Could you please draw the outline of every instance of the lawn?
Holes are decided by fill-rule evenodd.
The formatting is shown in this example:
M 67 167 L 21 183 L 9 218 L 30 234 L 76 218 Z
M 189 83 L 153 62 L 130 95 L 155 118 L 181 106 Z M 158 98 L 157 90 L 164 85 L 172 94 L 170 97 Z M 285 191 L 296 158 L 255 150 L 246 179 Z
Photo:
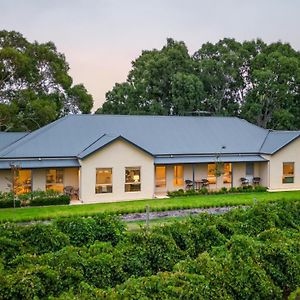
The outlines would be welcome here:
M 61 217 L 77 215 L 82 216 L 91 216 L 98 213 L 104 212 L 124 214 L 124 213 L 139 212 L 145 211 L 146 205 L 149 205 L 152 211 L 174 210 L 188 208 L 199 208 L 225 206 L 248 205 L 252 205 L 255 198 L 259 202 L 271 202 L 282 199 L 291 200 L 300 200 L 300 191 L 292 191 L 288 192 L 278 192 L 274 193 L 264 192 L 252 193 L 232 194 L 210 195 L 202 195 L 164 199 L 154 199 L 109 203 L 103 203 L 80 205 L 56 206 L 40 207 L 8 209 L 0 209 L 0 222 L 11 221 L 21 222 L 35 220 L 46 220 Z

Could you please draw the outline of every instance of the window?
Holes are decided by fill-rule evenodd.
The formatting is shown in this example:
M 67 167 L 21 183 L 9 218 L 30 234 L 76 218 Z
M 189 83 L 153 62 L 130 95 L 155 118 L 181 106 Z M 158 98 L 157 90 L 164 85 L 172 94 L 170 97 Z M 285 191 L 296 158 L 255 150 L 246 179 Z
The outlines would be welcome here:
M 156 177 L 155 182 L 156 188 L 162 188 L 166 187 L 166 167 L 164 166 L 156 166 L 155 171 L 155 179 Z
M 283 163 L 283 174 L 282 183 L 294 183 L 294 162 L 287 162 Z
M 214 163 L 210 164 L 208 164 L 208 176 L 207 178 L 210 184 L 216 184 L 216 164 Z
M 183 186 L 184 181 L 183 174 L 184 173 L 183 169 L 183 165 L 175 165 L 174 168 L 174 174 L 173 185 L 175 186 L 179 186 L 179 187 Z
M 223 178 L 223 182 L 224 184 L 228 184 L 232 182 L 232 164 L 230 163 L 224 163 L 224 169 Z
M 254 164 L 253 162 L 250 162 L 246 163 L 246 176 L 250 176 L 250 177 L 254 175 Z
M 125 170 L 125 192 L 134 192 L 141 191 L 141 174 L 140 167 L 126 167 Z
M 95 192 L 96 194 L 101 193 L 112 193 L 112 168 L 97 168 L 96 171 L 96 181 Z
M 64 171 L 63 169 L 49 169 L 47 170 L 46 179 L 46 190 L 53 190 L 58 192 L 63 193 L 64 187 L 63 183 Z
M 16 176 L 14 180 L 15 188 L 15 193 L 18 194 L 22 194 L 27 193 L 32 191 L 32 185 L 31 187 L 32 182 L 31 177 L 32 179 L 31 170 L 17 170 L 15 174 Z

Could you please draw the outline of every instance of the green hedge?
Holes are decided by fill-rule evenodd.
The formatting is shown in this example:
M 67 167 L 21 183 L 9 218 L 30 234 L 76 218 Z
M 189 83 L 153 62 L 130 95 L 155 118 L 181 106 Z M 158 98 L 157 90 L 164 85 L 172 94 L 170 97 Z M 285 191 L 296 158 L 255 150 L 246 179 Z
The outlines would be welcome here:
M 16 196 L 15 205 L 16 207 L 33 206 L 40 206 L 61 205 L 66 205 L 70 204 L 70 198 L 68 195 L 64 195 L 54 191 L 36 191 Z M 13 194 L 11 193 L 0 193 L 0 208 L 9 208 L 14 207 Z
M 237 187 L 233 187 L 229 189 L 225 187 L 223 187 L 219 190 L 210 190 L 205 187 L 198 190 L 190 189 L 191 190 L 186 190 L 180 189 L 176 191 L 172 191 L 167 193 L 170 198 L 174 197 L 191 196 L 198 195 L 219 194 L 230 194 L 237 193 L 258 192 L 266 192 L 268 188 L 261 186 L 252 186 L 248 185 L 250 186 Z

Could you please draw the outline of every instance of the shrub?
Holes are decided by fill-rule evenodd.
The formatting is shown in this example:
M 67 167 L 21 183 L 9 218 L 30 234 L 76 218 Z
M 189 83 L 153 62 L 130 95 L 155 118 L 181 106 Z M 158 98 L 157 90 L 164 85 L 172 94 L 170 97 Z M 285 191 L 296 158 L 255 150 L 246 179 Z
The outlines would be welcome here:
M 67 218 L 61 218 L 56 220 L 55 223 L 56 227 L 62 232 L 66 234 L 69 238 L 72 245 L 77 246 L 90 245 L 95 241 L 97 233 L 97 227 L 96 222 L 93 218 L 72 217 Z
M 23 236 L 24 246 L 31 249 L 33 253 L 40 254 L 48 252 L 52 252 L 57 251 L 70 244 L 69 239 L 67 235 L 61 232 L 51 225 L 39 224 L 35 224 L 37 225 L 32 225 L 23 227 L 21 232 Z
M 32 199 L 29 203 L 30 206 L 41 206 L 60 205 L 66 205 L 70 204 L 70 197 L 67 195 L 59 195 L 55 197 L 37 197 Z

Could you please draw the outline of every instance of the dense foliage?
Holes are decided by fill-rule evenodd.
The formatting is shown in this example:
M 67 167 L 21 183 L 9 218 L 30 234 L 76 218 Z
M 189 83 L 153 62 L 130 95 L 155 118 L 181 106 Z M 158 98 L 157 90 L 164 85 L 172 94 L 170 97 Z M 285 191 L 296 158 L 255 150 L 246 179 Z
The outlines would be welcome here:
M 93 99 L 82 84 L 76 85 L 72 85 L 72 79 L 68 73 L 69 67 L 65 59 L 64 55 L 58 52 L 54 43 L 50 42 L 40 44 L 36 42 L 30 43 L 19 32 L 2 30 L 0 33 L 0 131 L 27 131 L 36 129 L 45 125 L 69 113 L 89 113 L 93 105 Z
M 272 204 L 256 204 L 252 208 L 235 210 L 223 215 L 210 215 L 204 214 L 179 222 L 137 232 L 127 232 L 122 222 L 115 216 L 100 214 L 92 218 L 72 217 L 58 220 L 51 224 L 40 224 L 25 226 L 6 224 L 0 226 L 0 299 L 7 299 L 285 299 L 300 286 L 300 202 L 282 201 Z
M 226 38 L 214 44 L 208 42 L 192 55 L 189 55 L 188 50 L 184 42 L 177 42 L 171 39 L 167 39 L 167 44 L 160 50 L 144 51 L 133 63 L 126 82 L 116 84 L 113 89 L 106 94 L 106 101 L 97 112 L 112 114 L 147 114 L 170 115 L 184 115 L 197 114 L 205 112 L 212 115 L 240 116 L 260 126 L 276 129 L 300 129 L 300 54 L 289 45 L 281 42 L 273 43 L 268 45 L 261 40 L 246 41 L 241 43 L 233 39 Z
M 14 207 L 15 203 L 15 207 L 36 206 L 62 205 L 70 204 L 70 196 L 62 194 L 52 190 L 46 191 L 35 191 L 19 195 L 15 195 L 11 192 L 4 193 L 0 191 L 0 208 L 5 208 Z
M 181 189 L 174 191 L 170 191 L 167 193 L 169 197 L 174 198 L 172 197 L 193 196 L 198 195 L 227 194 L 239 193 L 256 192 L 266 192 L 268 188 L 258 185 L 254 186 L 248 185 L 246 186 L 236 187 L 232 187 L 228 189 L 226 187 L 222 187 L 220 190 L 210 190 L 205 187 L 202 188 L 198 190 L 193 189 L 185 190 Z

